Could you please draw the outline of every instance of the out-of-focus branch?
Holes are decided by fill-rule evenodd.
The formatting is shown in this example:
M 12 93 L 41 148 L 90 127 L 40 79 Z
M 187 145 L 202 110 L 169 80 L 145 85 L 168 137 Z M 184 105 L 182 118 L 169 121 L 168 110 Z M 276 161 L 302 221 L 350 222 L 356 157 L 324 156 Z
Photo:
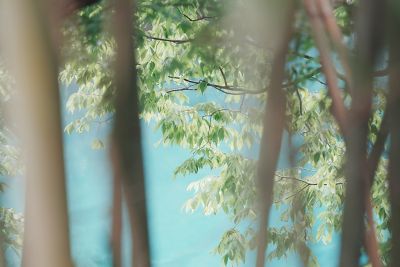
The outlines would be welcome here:
M 295 7 L 295 1 L 287 0 L 289 1 L 280 1 L 279 10 L 284 17 L 280 17 L 270 23 L 283 26 L 278 32 L 282 35 L 278 36 L 277 49 L 274 56 L 268 95 L 263 123 L 264 126 L 261 141 L 258 168 L 258 186 L 260 219 L 257 247 L 257 252 L 256 267 L 263 267 L 265 263 L 265 255 L 268 243 L 267 228 L 269 217 L 269 213 L 273 197 L 273 189 L 275 173 L 276 168 L 281 146 L 282 136 L 285 124 L 286 95 L 282 87 L 282 83 L 285 76 L 285 66 L 288 50 L 288 46 L 292 36 L 292 29 L 294 21 Z
M 134 34 L 132 25 L 134 10 L 129 0 L 115 0 L 114 33 L 117 49 L 115 72 L 116 99 L 115 100 L 115 117 L 112 135 L 112 144 L 113 148 L 112 152 L 114 173 L 120 176 L 127 205 L 131 229 L 131 239 L 133 244 L 132 262 L 135 267 L 150 267 L 150 253 L 148 233 L 147 215 L 143 160 L 141 141 L 141 134 L 139 116 L 139 106 L 136 63 L 135 51 L 131 36 Z
M 338 85 L 338 81 L 335 68 L 330 55 L 329 43 L 322 24 L 320 20 L 320 17 L 314 0 L 304 0 L 304 5 L 308 14 L 315 42 L 320 55 L 321 60 L 322 70 L 325 76 L 328 87 L 328 92 L 331 97 L 332 101 L 332 113 L 336 120 L 338 124 L 339 128 L 343 135 L 343 136 L 347 136 L 347 110 L 343 103 L 340 87 L 339 89 Z
M 348 49 L 346 47 L 343 43 L 343 37 L 341 32 L 339 28 L 333 15 L 333 11 L 329 1 L 323 0 L 316 0 L 319 11 L 324 22 L 326 28 L 338 52 L 339 57 L 343 68 L 345 73 L 344 76 L 345 79 L 351 92 L 353 86 L 352 81 L 352 73 L 349 61 Z
M 376 141 L 368 158 L 367 165 L 365 180 L 366 184 L 365 189 L 366 201 L 366 207 L 368 227 L 366 230 L 365 239 L 365 247 L 370 259 L 371 263 L 373 267 L 378 267 L 382 266 L 379 254 L 378 240 L 377 240 L 374 221 L 373 214 L 373 210 L 371 197 L 370 192 L 371 187 L 374 181 L 376 171 L 378 167 L 382 153 L 383 153 L 384 149 L 385 142 L 388 135 L 388 110 L 386 109 L 383 117 L 378 135 Z
M 373 0 L 365 0 L 360 3 L 358 12 L 356 32 L 355 62 L 358 62 L 352 72 L 354 76 L 353 78 L 354 86 L 352 93 L 352 102 L 351 111 L 349 115 L 349 133 L 346 146 L 347 148 L 346 179 L 347 183 L 344 207 L 343 220 L 340 263 L 340 267 L 352 267 L 358 266 L 362 241 L 365 234 L 364 220 L 364 216 L 366 208 L 371 208 L 369 193 L 368 178 L 370 174 L 366 173 L 365 168 L 368 163 L 366 156 L 367 149 L 368 122 L 371 114 L 373 79 L 373 67 L 376 61 L 382 46 L 382 36 L 384 25 L 384 17 L 382 13 L 384 6 L 379 1 Z M 372 262 L 378 266 L 380 265 L 380 261 L 376 254 L 373 250 L 377 250 L 376 237 L 369 235 L 370 239 L 366 237 L 366 247 Z M 370 226 L 367 234 L 374 230 L 372 214 L 372 210 L 366 212 L 369 219 Z
M 313 7 L 312 1 L 305 1 L 306 7 L 311 18 L 312 23 L 312 26 L 318 49 L 324 56 L 321 55 L 321 60 L 325 75 L 332 76 L 332 79 L 328 80 L 327 76 L 328 88 L 331 88 L 331 92 L 337 92 L 334 96 L 340 94 L 340 90 L 337 86 L 337 80 L 334 66 L 330 58 L 328 44 L 324 35 L 323 27 L 318 22 L 318 13 Z M 351 89 L 353 87 L 352 80 L 352 73 L 350 67 L 346 48 L 345 47 L 342 42 L 342 35 L 333 17 L 331 8 L 328 2 L 319 0 L 316 0 L 321 16 L 325 23 L 326 28 L 330 34 L 333 41 L 339 52 L 339 53 L 345 73 L 344 78 Z M 366 185 L 365 188 L 368 193 L 367 197 L 365 201 L 367 209 L 367 213 L 369 226 L 369 230 L 366 234 L 366 247 L 372 263 L 374 267 L 379 267 L 381 264 L 376 248 L 378 247 L 375 232 L 372 211 L 371 201 L 369 195 L 370 186 Z M 349 124 L 345 121 L 347 116 L 341 116 L 339 115 L 348 112 L 339 111 L 344 109 L 343 101 L 336 96 L 333 102 L 337 102 L 336 116 L 333 107 L 333 113 L 346 140 L 349 129 Z M 372 154 L 372 164 L 379 161 L 381 150 L 379 153 L 381 139 L 379 139 L 376 148 Z M 370 176 L 374 177 L 376 166 L 374 165 L 366 172 L 365 179 L 367 180 Z M 327 68 L 323 66 L 328 64 Z M 375 156 L 378 152 L 379 156 Z M 335 81 L 332 85 L 332 80 Z

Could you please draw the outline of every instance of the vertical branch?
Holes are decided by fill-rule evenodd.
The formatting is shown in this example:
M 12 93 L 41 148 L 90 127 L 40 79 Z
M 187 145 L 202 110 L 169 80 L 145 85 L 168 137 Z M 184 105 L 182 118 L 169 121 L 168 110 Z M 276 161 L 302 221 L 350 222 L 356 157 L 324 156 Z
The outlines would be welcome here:
M 368 227 L 366 231 L 365 242 L 365 247 L 368 255 L 371 262 L 372 267 L 378 267 L 382 266 L 381 259 L 380 261 L 378 242 L 376 234 L 374 221 L 373 214 L 373 210 L 370 190 L 372 185 L 374 181 L 376 171 L 378 167 L 379 162 L 384 149 L 385 142 L 388 134 L 388 111 L 386 107 L 380 128 L 376 141 L 368 158 L 367 164 L 366 177 L 365 195 L 366 199 L 366 208 Z
M 347 148 L 346 179 L 347 183 L 344 208 L 340 266 L 347 267 L 358 266 L 361 244 L 364 233 L 364 219 L 366 194 L 366 175 L 364 170 L 366 166 L 368 123 L 371 111 L 372 97 L 372 82 L 373 66 L 376 61 L 378 53 L 381 47 L 382 20 L 382 7 L 379 1 L 371 0 L 361 1 L 359 8 L 359 13 L 357 25 L 356 59 L 357 65 L 353 72 L 354 74 L 354 84 L 352 104 L 350 115 L 349 130 Z
M 339 28 L 333 15 L 333 11 L 329 1 L 323 0 L 316 0 L 318 8 L 326 28 L 338 52 L 339 57 L 345 74 L 345 79 L 350 89 L 350 91 L 353 86 L 352 81 L 352 72 L 350 67 L 348 55 L 348 51 L 343 42 L 343 37 L 341 32 Z
M 399 119 L 400 113 L 400 52 L 399 48 L 400 42 L 399 36 L 400 30 L 400 19 L 398 13 L 398 2 L 396 1 L 390 0 L 388 6 L 390 31 L 389 29 L 389 62 L 390 66 L 389 73 L 389 94 L 388 99 L 389 127 L 391 144 L 389 154 L 388 178 L 389 182 L 389 195 L 391 207 L 390 225 L 391 233 L 391 244 L 392 246 L 390 256 L 391 261 L 390 266 L 397 266 L 400 261 L 400 169 L 399 165 L 400 159 L 400 123 Z
M 285 123 L 286 95 L 281 86 L 285 75 L 285 67 L 286 57 L 290 40 L 292 35 L 292 30 L 295 12 L 294 1 L 285 1 L 280 8 L 285 8 L 285 19 L 282 23 L 282 27 L 283 33 L 277 45 L 278 48 L 274 56 L 271 78 L 263 124 L 264 125 L 261 143 L 258 167 L 258 176 L 260 216 L 260 227 L 258 239 L 257 258 L 256 267 L 262 267 L 265 263 L 265 255 L 268 242 L 267 229 L 269 218 L 269 213 L 272 201 L 274 175 L 275 173 L 280 151 L 283 131 Z M 280 23 L 280 21 L 274 23 Z
M 2 1 L 0 8 L 1 27 L 4 35 L 0 38 L 4 46 L 4 54 L 16 81 L 17 88 L 10 112 L 14 117 L 21 143 L 26 170 L 26 198 L 24 239 L 22 261 L 22 266 L 37 267 L 72 267 L 70 256 L 69 235 L 62 138 L 59 91 L 57 77 L 57 66 L 51 40 L 47 14 L 42 11 L 46 8 L 47 1 L 27 1 Z
M 117 53 L 115 75 L 116 96 L 115 109 L 115 119 L 114 123 L 112 144 L 115 148 L 114 170 L 116 174 L 120 173 L 124 192 L 127 203 L 132 232 L 133 250 L 133 265 L 140 267 L 150 266 L 150 260 L 147 219 L 144 176 L 139 115 L 137 75 L 135 60 L 134 46 L 132 40 L 133 30 L 132 26 L 134 10 L 129 0 L 115 0 L 115 9 L 114 24 L 115 38 L 117 46 Z
M 378 243 L 376 235 L 374 220 L 373 215 L 373 210 L 371 198 L 369 188 L 371 187 L 367 186 L 366 185 L 365 190 L 366 202 L 365 200 L 366 205 L 367 221 L 368 223 L 365 235 L 365 248 L 369 257 L 372 267 L 381 267 L 382 265 L 380 260 Z
M 321 16 L 320 17 L 312 1 L 305 0 L 305 6 L 310 18 L 316 44 L 321 56 L 321 61 L 328 85 L 328 89 L 332 98 L 333 104 L 332 112 L 346 141 L 351 128 L 347 120 L 347 111 L 344 106 L 340 94 L 340 90 L 337 86 L 337 78 L 333 63 L 330 57 L 328 41 L 324 33 L 324 29 L 319 20 L 324 19 L 325 26 L 339 51 L 339 55 L 346 73 L 346 79 L 351 89 L 353 80 L 352 73 L 350 69 L 346 49 L 342 42 L 342 37 L 339 28 L 338 28 L 332 15 L 332 9 L 327 1 L 316 0 Z M 372 181 L 383 149 L 384 142 L 386 138 L 384 123 L 383 126 L 381 130 L 380 135 L 376 143 L 368 161 L 367 170 L 364 174 L 366 182 L 364 187 L 366 193 L 365 204 L 367 208 L 367 215 L 369 227 L 365 237 L 365 245 L 373 267 L 378 267 L 381 265 L 378 253 L 378 243 L 376 238 L 371 201 L 369 194 L 370 186 L 367 181 Z M 363 104 L 365 107 L 369 104 Z
M 346 136 L 347 124 L 347 111 L 343 103 L 340 87 L 339 89 L 338 85 L 338 81 L 335 68 L 331 58 L 330 57 L 330 52 L 329 43 L 324 31 L 323 25 L 320 20 L 319 14 L 315 4 L 315 0 L 304 0 L 304 5 L 308 14 L 315 42 L 320 55 L 320 58 L 322 67 L 328 87 L 329 94 L 332 99 L 332 107 L 331 111 L 337 122 L 340 130 L 344 136 Z

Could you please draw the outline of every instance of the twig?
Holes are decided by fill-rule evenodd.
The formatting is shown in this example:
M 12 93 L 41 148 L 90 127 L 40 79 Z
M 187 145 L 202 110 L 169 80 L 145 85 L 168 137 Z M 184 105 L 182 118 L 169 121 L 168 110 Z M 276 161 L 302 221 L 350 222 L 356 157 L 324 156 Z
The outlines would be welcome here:
M 219 69 L 223 78 L 225 86 L 228 87 L 228 86 L 227 82 L 226 77 L 223 70 L 221 66 L 219 66 Z
M 185 14 L 178 8 L 179 13 L 180 13 L 187 19 L 192 22 L 196 22 L 199 21 L 213 19 L 217 17 L 213 16 L 199 15 L 198 17 L 194 18 L 194 19 Z
M 298 100 L 299 98 L 299 103 L 300 115 L 303 115 L 303 100 L 301 100 L 301 96 L 299 90 L 298 86 L 297 88 L 296 86 L 296 93 Z
M 182 44 L 189 43 L 194 41 L 194 39 L 172 39 L 157 37 L 145 34 L 142 35 L 147 38 L 147 39 L 159 41 L 169 42 L 177 44 Z

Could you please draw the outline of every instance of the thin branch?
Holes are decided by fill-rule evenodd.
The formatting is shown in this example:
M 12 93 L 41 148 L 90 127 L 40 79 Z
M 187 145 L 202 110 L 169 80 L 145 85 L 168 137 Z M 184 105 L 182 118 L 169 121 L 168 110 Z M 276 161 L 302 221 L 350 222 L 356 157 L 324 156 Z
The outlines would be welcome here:
M 223 70 L 221 66 L 219 66 L 219 69 L 223 78 L 225 86 L 228 87 L 228 86 L 227 82 L 226 77 Z
M 240 110 L 234 110 L 223 108 L 221 109 L 219 109 L 214 111 L 209 114 L 206 114 L 201 117 L 203 118 L 208 117 L 212 117 L 214 115 L 219 112 L 224 112 L 239 113 L 243 115 L 248 117 L 248 114 L 244 113 Z
M 303 100 L 301 98 L 300 91 L 299 93 L 299 89 L 300 88 L 296 87 L 296 93 L 298 100 L 299 98 L 299 103 L 300 115 L 303 115 Z
M 313 77 L 311 79 L 325 86 L 327 86 L 327 83 L 320 80 L 320 79 Z
M 298 84 L 307 80 L 308 79 L 312 78 L 316 75 L 319 74 L 322 68 L 320 67 L 313 70 L 301 77 L 293 81 L 286 83 L 282 84 L 283 88 L 286 88 L 294 86 Z
M 260 149 L 257 176 L 259 199 L 259 209 L 260 213 L 256 264 L 257 267 L 263 267 L 265 263 L 265 257 L 268 241 L 268 234 L 267 229 L 271 205 L 273 201 L 273 187 L 276 168 L 278 160 L 285 123 L 286 96 L 282 86 L 283 81 L 285 77 L 285 67 L 289 44 L 292 37 L 293 25 L 295 14 L 295 1 L 290 0 L 286 1 L 279 1 L 280 5 L 273 11 L 282 12 L 280 16 L 275 16 L 277 19 L 270 22 L 274 24 L 280 25 L 281 29 L 276 31 L 282 34 L 277 38 L 279 38 L 272 65 L 272 71 L 270 74 L 270 81 L 268 95 L 263 122 L 263 130 Z M 275 127 L 267 127 L 273 124 Z
M 279 181 L 283 179 L 286 179 L 295 181 L 306 184 L 306 185 L 311 186 L 315 186 L 319 185 L 319 183 L 315 183 L 311 182 L 301 179 L 292 176 L 288 176 L 276 174 L 274 175 L 279 178 L 278 182 Z M 335 185 L 342 185 L 346 182 L 335 182 Z M 324 183 L 321 185 L 327 186 L 328 184 L 329 183 Z
M 312 30 L 316 44 L 318 50 L 320 54 L 322 69 L 325 75 L 326 80 L 328 87 L 328 91 L 332 99 L 332 113 L 335 118 L 342 133 L 346 138 L 347 122 L 347 110 L 344 105 L 342 98 L 341 91 L 338 87 L 337 82 L 338 82 L 336 72 L 332 60 L 330 56 L 329 45 L 326 35 L 315 5 L 315 1 L 311 0 L 304 0 L 304 5 L 309 17 Z
M 189 43 L 194 41 L 194 39 L 172 39 L 157 37 L 145 34 L 142 35 L 147 38 L 147 39 L 159 41 L 168 42 L 178 44 L 182 44 Z
M 217 17 L 213 16 L 199 15 L 198 17 L 194 18 L 192 18 L 185 14 L 178 8 L 179 13 L 180 13 L 187 19 L 192 22 L 196 22 L 204 20 L 208 20 L 216 18 Z
M 246 96 L 247 95 L 243 95 L 241 101 L 239 108 L 240 111 L 242 111 Z
M 207 86 L 215 88 L 217 90 L 222 92 L 226 94 L 238 95 L 251 94 L 258 94 L 263 93 L 267 90 L 264 89 L 260 90 L 246 90 L 245 88 L 237 87 L 226 85 L 221 85 L 208 82 L 206 82 Z M 168 76 L 169 78 L 177 80 L 182 80 L 189 83 L 194 84 L 199 84 L 206 81 L 202 80 L 197 81 L 189 79 L 173 76 Z
M 338 51 L 338 53 L 340 60 L 345 73 L 344 77 L 351 91 L 353 87 L 352 72 L 350 66 L 348 54 L 348 50 L 343 43 L 343 37 L 341 32 L 339 28 L 333 15 L 333 11 L 329 1 L 321 0 L 316 0 L 321 16 L 324 22 L 326 28 L 329 34 L 332 39 L 335 46 Z
M 222 74 L 224 81 L 224 85 L 207 82 L 207 86 L 212 87 L 226 94 L 238 95 L 255 94 L 259 94 L 267 92 L 267 88 L 256 90 L 248 90 L 242 87 L 238 87 L 232 86 L 227 84 L 226 75 L 220 67 L 221 76 Z M 288 88 L 296 85 L 314 76 L 320 72 L 322 68 L 317 68 L 298 79 L 287 83 L 282 83 L 282 88 Z M 189 83 L 194 84 L 199 84 L 205 80 L 198 81 L 186 78 L 183 78 L 175 76 L 168 76 L 169 78 L 177 80 L 182 80 Z M 181 91 L 187 90 L 186 87 L 176 90 Z
M 292 180 L 307 184 L 307 185 L 311 185 L 313 184 L 309 182 L 298 178 L 292 176 L 288 176 L 277 174 L 274 175 L 280 179 L 278 180 L 287 179 Z
M 193 85 L 190 85 L 185 87 L 179 88 L 177 88 L 166 90 L 165 93 L 170 93 L 182 91 L 195 91 L 199 90 L 196 88 L 192 88 Z
M 307 184 L 305 185 L 298 190 L 292 194 L 286 197 L 282 200 L 273 201 L 275 202 L 273 203 L 278 203 L 289 199 L 297 195 L 303 191 L 311 185 Z

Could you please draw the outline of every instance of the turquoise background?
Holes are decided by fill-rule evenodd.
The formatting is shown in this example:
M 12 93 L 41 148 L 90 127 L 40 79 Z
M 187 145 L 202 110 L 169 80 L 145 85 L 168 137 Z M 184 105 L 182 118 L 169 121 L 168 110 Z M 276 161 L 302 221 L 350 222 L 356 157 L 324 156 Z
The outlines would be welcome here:
M 199 174 L 173 179 L 173 170 L 189 156 L 189 151 L 176 147 L 155 146 L 161 135 L 153 130 L 153 125 L 143 124 L 143 147 L 145 163 L 152 258 L 152 267 L 205 267 L 222 266 L 222 262 L 219 256 L 212 253 L 223 233 L 233 225 L 224 214 L 205 216 L 199 210 L 190 215 L 182 210 L 183 203 L 193 194 L 185 190 L 189 183 L 208 174 L 208 170 L 203 170 Z M 111 259 L 109 243 L 111 194 L 112 190 L 111 173 L 106 150 L 93 150 L 90 145 L 92 140 L 99 137 L 106 141 L 110 125 L 104 124 L 95 124 L 89 133 L 64 135 L 70 226 L 70 232 L 72 247 L 72 253 L 77 267 L 106 267 L 111 266 Z M 322 267 L 337 266 L 337 259 L 339 236 L 335 235 L 332 242 L 328 245 L 318 244 L 311 247 L 317 256 Z M 23 178 L 15 178 L 9 181 L 10 186 L 4 203 L 21 211 L 23 210 L 22 194 L 23 190 Z M 271 261 L 268 266 L 273 267 L 302 266 L 295 255 L 290 255 L 288 259 Z M 246 258 L 246 263 L 240 266 L 255 266 L 255 252 L 249 252 Z M 129 240 L 125 238 L 124 254 L 125 266 L 129 266 Z M 71 114 L 63 110 L 64 125 L 81 114 Z M 75 88 L 63 88 L 62 99 L 64 104 L 68 96 L 73 92 Z M 271 224 L 279 225 L 276 211 L 272 211 Z M 201 101 L 221 97 L 210 93 L 202 97 Z M 280 165 L 287 164 L 283 151 Z M 12 256 L 13 266 L 19 266 L 19 261 Z M 123 236 L 127 237 L 129 229 L 125 227 Z

